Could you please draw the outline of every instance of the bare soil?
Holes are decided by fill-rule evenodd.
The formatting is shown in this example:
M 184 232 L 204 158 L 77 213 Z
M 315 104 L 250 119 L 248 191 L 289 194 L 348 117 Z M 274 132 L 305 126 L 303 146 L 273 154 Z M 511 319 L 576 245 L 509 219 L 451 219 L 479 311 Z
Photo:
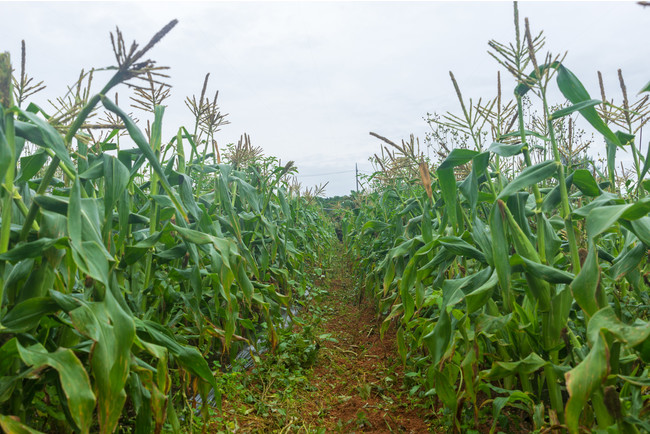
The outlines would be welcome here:
M 336 270 L 338 277 L 330 280 L 328 287 L 329 293 L 322 301 L 333 311 L 322 326 L 324 333 L 330 333 L 338 342 L 324 341 L 313 371 L 312 384 L 315 390 L 306 395 L 304 418 L 309 425 L 325 428 L 326 432 L 425 433 L 431 430 L 427 419 L 433 417 L 433 410 L 425 408 L 425 404 L 410 396 L 403 382 L 403 370 L 398 356 L 395 331 L 391 326 L 381 340 L 380 335 L 381 320 L 368 300 L 358 304 L 358 294 L 354 291 L 349 270 Z M 339 266 L 350 266 L 343 260 Z

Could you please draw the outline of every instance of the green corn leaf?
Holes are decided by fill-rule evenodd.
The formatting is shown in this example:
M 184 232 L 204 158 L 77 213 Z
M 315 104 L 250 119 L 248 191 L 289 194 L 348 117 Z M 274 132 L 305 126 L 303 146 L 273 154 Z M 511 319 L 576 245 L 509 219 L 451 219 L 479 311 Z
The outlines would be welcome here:
M 108 155 L 104 155 L 103 162 L 103 169 L 105 182 L 104 197 L 105 216 L 112 215 L 112 209 L 127 187 L 130 180 L 129 171 L 117 158 Z
M 128 377 L 131 354 L 131 347 L 134 341 L 135 333 L 134 319 L 122 309 L 108 288 L 103 302 L 84 303 L 68 313 L 76 329 L 83 335 L 95 341 L 91 355 L 91 367 L 97 393 L 97 411 L 101 433 L 110 433 L 114 431 L 121 415 L 126 398 L 124 389 Z
M 63 138 L 54 127 L 36 115 L 32 113 L 18 109 L 16 109 L 19 114 L 29 120 L 28 122 L 15 121 L 15 125 L 16 135 L 22 137 L 26 140 L 39 146 L 51 150 L 73 173 L 76 172 L 76 168 L 71 159 L 67 149 Z
M 603 103 L 599 100 L 592 99 L 590 100 L 582 101 L 573 105 L 556 111 L 550 115 L 550 119 L 555 120 L 563 117 L 573 113 L 577 111 L 581 111 L 588 108 L 592 108 L 597 105 Z
M 467 163 L 480 153 L 480 152 L 468 149 L 457 148 L 452 150 L 438 168 L 438 170 L 452 169 L 453 168 Z
M 573 210 L 573 215 L 579 218 L 586 218 L 592 210 L 601 208 L 605 206 L 623 204 L 625 204 L 624 200 L 612 193 L 606 192 L 602 192 L 604 193 L 597 197 L 587 204 Z
M 404 287 L 406 286 L 400 285 L 400 295 L 404 309 L 402 321 L 405 325 L 410 320 L 414 312 L 415 306 L 415 298 L 410 294 L 409 290 Z
M 610 306 L 606 306 L 594 314 L 589 322 L 587 332 L 588 341 L 595 344 L 604 329 L 610 333 L 618 340 L 624 343 L 630 348 L 639 347 L 638 349 L 642 350 L 641 355 L 646 362 L 650 361 L 650 346 L 644 345 L 650 338 L 650 325 L 646 322 L 639 320 L 635 324 L 631 325 L 625 324 L 618 318 L 614 309 Z
M 104 167 L 104 158 L 95 160 L 90 167 L 86 168 L 83 172 L 79 174 L 79 177 L 84 180 L 97 179 L 103 176 L 105 172 Z
M 650 198 L 644 198 L 632 204 L 603 206 L 595 208 L 587 214 L 586 227 L 588 236 L 591 240 L 612 227 L 619 219 L 634 220 L 644 217 L 650 212 Z
M 433 233 L 431 213 L 430 206 L 430 201 L 425 201 L 422 217 L 421 230 L 424 242 L 429 244 L 433 239 Z
M 584 169 L 578 169 L 573 172 L 573 176 L 572 181 L 575 186 L 585 195 L 595 197 L 601 195 L 602 191 L 600 187 L 593 176 L 588 170 Z
M 459 184 L 459 189 L 462 194 L 466 197 L 470 205 L 470 212 L 472 216 L 474 215 L 478 199 L 478 194 L 479 188 L 476 171 L 473 165 L 471 172 L 464 181 Z
M 600 280 L 600 268 L 597 261 L 597 252 L 594 244 L 590 243 L 588 254 L 582 267 L 578 274 L 570 285 L 571 290 L 576 301 L 589 318 L 599 310 L 599 297 L 597 293 Z
M 551 140 L 547 137 L 537 132 L 524 129 L 523 132 L 525 136 L 532 136 L 544 141 L 549 141 Z M 521 134 L 519 130 L 510 133 L 504 134 L 498 137 L 498 141 L 504 138 L 515 137 L 520 138 Z
M 516 193 L 522 189 L 538 183 L 555 175 L 557 171 L 557 163 L 553 160 L 548 160 L 533 166 L 527 167 L 498 194 L 497 199 L 502 199 L 507 198 Z
M 381 231 L 389 227 L 390 225 L 384 222 L 376 220 L 369 220 L 362 226 L 361 230 L 364 231 L 374 230 L 375 231 Z
M 503 157 L 509 157 L 520 154 L 522 150 L 526 144 L 522 143 L 516 144 L 505 144 L 497 142 L 493 142 L 488 149 L 488 151 Z
M 496 271 L 493 271 L 488 280 L 477 288 L 473 290 L 465 295 L 465 300 L 467 308 L 467 313 L 470 314 L 477 311 L 486 305 L 492 294 L 493 288 L 498 284 L 498 277 Z
M 520 256 L 536 263 L 540 263 L 540 259 L 538 254 L 531 242 L 518 225 L 510 211 L 503 201 L 499 200 L 497 202 L 502 217 L 508 225 L 512 238 L 515 249 Z M 539 308 L 541 312 L 546 312 L 550 307 L 550 288 L 547 282 L 537 277 L 531 272 L 525 272 L 526 280 L 528 284 L 526 288 L 527 293 L 539 302 Z
M 546 258 L 555 258 L 559 251 L 562 244 L 562 240 L 558 237 L 549 219 L 542 215 L 543 227 L 545 242 L 545 250 Z
M 83 301 L 76 297 L 68 294 L 64 294 L 60 292 L 53 290 L 49 290 L 49 294 L 51 299 L 55 301 L 64 312 L 68 313 L 82 305 L 83 305 Z
M 383 296 L 385 297 L 388 293 L 390 287 L 395 277 L 396 273 L 395 263 L 393 261 L 389 261 L 388 267 L 386 269 L 383 280 Z M 416 259 L 411 259 L 412 262 Z
M 516 374 L 523 374 L 528 375 L 540 370 L 549 363 L 543 359 L 536 353 L 531 353 L 524 359 L 511 362 L 494 362 L 490 370 L 486 375 L 486 379 L 495 380 L 507 377 Z
M 448 279 L 444 281 L 442 287 L 443 295 L 442 308 L 454 306 L 462 301 L 465 295 L 463 288 L 471 284 L 471 281 L 475 275 L 472 275 L 455 279 Z M 490 269 L 484 269 L 488 271 Z
M 557 82 L 559 89 L 566 98 L 574 104 L 578 104 L 593 101 L 582 84 L 572 72 L 561 64 L 558 68 Z M 620 146 L 620 142 L 618 138 L 605 123 L 600 117 L 593 106 L 580 109 L 581 115 L 598 131 L 610 142 L 616 146 Z
M 40 195 L 33 198 L 34 201 L 44 210 L 50 211 L 56 213 L 67 216 L 68 210 L 68 198 L 42 195 Z
M 17 342 L 17 349 L 23 362 L 34 369 L 38 370 L 44 366 L 49 366 L 58 372 L 62 388 L 66 398 L 68 408 L 73 419 L 79 430 L 83 433 L 89 433 L 93 417 L 93 410 L 95 406 L 95 396 L 90 385 L 89 377 L 80 361 L 70 349 L 60 349 L 50 354 L 41 344 L 36 344 L 26 348 Z
M 36 327 L 39 323 L 41 318 L 46 315 L 56 312 L 60 309 L 58 304 L 49 297 L 37 297 L 30 298 L 18 304 L 5 315 L 0 322 L 3 328 L 3 332 L 16 333 L 23 333 Z
M 17 291 L 17 287 L 23 280 L 28 278 L 32 272 L 34 268 L 35 261 L 32 259 L 26 259 L 17 262 L 11 269 L 4 281 L 4 288 L 5 294 L 15 293 Z M 6 271 L 9 267 L 5 264 Z
M 4 133 L 3 128 L 0 128 L 0 183 L 4 183 L 6 173 L 9 168 L 11 164 L 12 156 L 13 153 Z M 0 104 L 0 117 L 2 117 L 3 112 Z
M 448 408 L 454 410 L 457 406 L 457 393 L 453 381 L 448 376 L 446 370 L 441 372 L 437 367 L 431 366 L 434 370 L 434 374 L 436 390 L 436 394 L 445 404 Z
M 636 386 L 646 387 L 650 387 L 650 378 L 646 377 L 635 377 L 622 375 L 618 375 L 618 377 L 627 382 Z
M 489 166 L 490 154 L 487 150 L 475 156 L 472 160 L 472 170 L 475 174 L 477 178 L 483 175 Z
M 550 213 L 558 207 L 561 202 L 561 194 L 559 185 L 556 185 L 544 198 L 542 205 L 542 211 L 545 213 Z M 573 172 L 566 177 L 565 182 L 566 187 L 568 192 L 573 182 Z
M 487 263 L 485 256 L 483 253 L 465 241 L 460 238 L 456 237 L 441 237 L 439 240 L 441 245 L 454 254 L 462 257 L 473 258 L 478 260 L 483 263 Z
M 566 326 L 569 315 L 572 311 L 573 299 L 572 293 L 568 286 L 564 286 L 552 297 L 551 304 L 551 308 L 548 314 L 542 317 L 542 336 L 546 350 L 551 350 L 561 345 L 562 339 L 562 334 L 566 332 Z
M 637 243 L 637 245 L 625 251 L 618 256 L 608 273 L 612 278 L 613 280 L 618 281 L 624 277 L 628 273 L 637 269 L 642 260 L 646 258 L 647 254 L 647 247 L 642 243 Z
M 8 415 L 0 415 L 0 426 L 4 432 L 12 434 L 42 434 L 42 432 L 36 430 L 31 428 L 24 424 L 14 419 Z
M 179 195 L 183 204 L 194 218 L 196 221 L 200 220 L 202 213 L 195 201 L 192 189 L 192 180 L 187 176 L 183 174 L 179 174 Z
M 251 302 L 254 291 L 254 287 L 250 280 L 243 261 L 239 261 L 237 276 L 236 280 L 242 290 L 244 297 L 245 301 L 250 308 Z
M 45 251 L 53 247 L 62 249 L 68 246 L 67 238 L 52 239 L 43 237 L 31 242 L 26 242 L 20 243 L 10 250 L 0 255 L 0 260 L 3 260 L 13 262 L 17 262 L 25 259 L 41 257 Z
M 499 284 L 501 288 L 504 301 L 510 302 L 511 278 L 511 270 L 509 260 L 509 244 L 506 237 L 506 228 L 498 204 L 494 203 L 490 216 L 490 233 L 492 240 L 492 255 L 496 272 L 499 280 Z
M 606 379 L 609 372 L 609 352 L 603 336 L 600 333 L 595 340 L 591 349 L 586 358 L 575 367 L 565 374 L 566 385 L 569 396 L 565 409 L 565 421 L 570 433 L 575 433 L 579 432 L 579 422 L 581 413 L 591 396 L 601 385 Z
M 485 256 L 485 261 L 492 267 L 494 267 L 493 248 L 488 225 L 482 220 L 475 216 L 472 227 L 471 235 L 477 246 Z
M 649 247 L 650 247 L 650 217 L 644 217 L 630 222 L 629 228 L 637 237 L 642 243 Z
M 449 168 L 447 169 L 438 169 L 436 173 L 438 177 L 441 189 L 442 197 L 445 203 L 445 206 L 451 228 L 456 228 L 458 219 L 456 207 L 457 199 L 457 186 L 453 168 Z
M 614 185 L 614 177 L 616 162 L 616 149 L 621 146 L 618 136 L 611 131 L 611 130 L 598 114 L 594 107 L 589 107 L 581 110 L 580 113 L 596 130 L 602 134 L 606 142 L 607 150 L 607 162 L 610 181 Z M 561 64 L 558 68 L 557 84 L 560 90 L 566 98 L 574 104 L 576 104 L 591 100 L 591 98 L 582 84 L 572 72 Z
M 527 408 L 531 408 L 534 406 L 534 402 L 532 398 L 525 393 L 516 389 L 515 391 L 508 391 L 508 396 L 504 397 L 498 397 L 494 398 L 493 403 L 493 409 L 492 413 L 493 421 L 491 431 L 492 432 L 496 431 L 495 430 L 502 410 L 506 405 L 520 402 L 525 404 Z
M 150 195 L 151 199 L 158 205 L 162 208 L 174 208 L 174 204 L 171 199 L 167 196 L 163 195 Z
M 73 184 L 70 194 L 67 216 L 68 218 L 68 232 L 71 244 L 81 248 L 83 239 L 82 234 L 82 218 L 80 184 L 78 179 L 76 179 Z
M 513 266 L 520 265 L 529 273 L 536 277 L 555 284 L 560 283 L 570 284 L 574 279 L 575 276 L 571 273 L 533 261 L 517 254 L 513 254 L 510 259 L 510 265 Z
M 17 183 L 29 181 L 31 179 L 44 167 L 49 157 L 49 155 L 40 148 L 38 151 L 31 155 L 20 158 L 20 170 L 15 181 Z M 0 169 L 0 180 L 4 176 L 1 167 Z M 8 159 L 4 161 L 8 163 Z
M 143 257 L 149 249 L 156 245 L 160 239 L 163 234 L 163 231 L 158 231 L 149 237 L 131 246 L 127 246 L 125 249 L 125 254 L 123 258 L 124 262 L 129 265 L 136 263 L 139 259 Z
M 432 331 L 423 337 L 423 340 L 429 350 L 430 358 L 430 363 L 437 366 L 446 351 L 451 339 L 452 330 L 452 326 L 449 314 L 445 307 L 440 311 L 440 315 L 436 324 Z
M 140 338 L 168 349 L 181 365 L 197 376 L 201 378 L 217 390 L 217 386 L 212 373 L 207 363 L 201 354 L 196 348 L 180 344 L 170 335 L 168 330 L 163 326 L 152 321 L 144 321 L 136 319 L 136 325 Z
M 617 136 L 622 147 L 629 145 L 633 145 L 636 137 L 635 135 L 627 133 L 624 132 L 619 130 L 615 132 L 616 137 Z

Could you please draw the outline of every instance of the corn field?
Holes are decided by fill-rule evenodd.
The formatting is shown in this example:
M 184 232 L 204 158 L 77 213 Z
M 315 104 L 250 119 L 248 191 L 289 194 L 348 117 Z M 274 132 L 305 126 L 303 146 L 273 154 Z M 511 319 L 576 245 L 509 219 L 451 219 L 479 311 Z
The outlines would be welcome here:
M 412 389 L 452 433 L 478 429 L 495 433 L 502 418 L 516 418 L 536 432 L 650 432 L 650 180 L 650 143 L 643 145 L 642 131 L 650 116 L 650 82 L 632 100 L 619 69 L 621 101 L 608 98 L 600 72 L 600 89 L 588 91 L 571 69 L 566 55 L 543 54 L 545 35 L 532 33 L 527 18 L 522 25 L 515 2 L 513 42 L 489 41 L 489 52 L 499 68 L 513 75 L 515 85 L 507 90 L 498 74 L 497 96 L 488 101 L 465 99 L 453 73 L 449 74 L 460 105 L 460 114 L 428 115 L 432 131 L 426 140 L 429 156 L 414 136 L 400 144 L 373 132 L 383 147 L 372 159 L 376 171 L 362 180 L 364 188 L 328 215 L 320 198 L 324 186 L 301 192 L 293 177 L 296 166 L 265 155 L 247 136 L 220 151 L 214 135 L 228 122 L 204 81 L 200 94 L 184 101 L 195 119 L 166 138 L 162 128 L 169 90 L 165 69 L 146 56 L 177 23 L 174 19 L 143 46 L 126 44 L 119 29 L 110 37 L 115 58 L 112 75 L 99 92 L 91 92 L 95 71 L 85 71 L 52 113 L 30 101 L 43 87 L 24 72 L 24 48 L 19 75 L 7 53 L 0 55 L 0 427 L 7 433 L 62 432 L 185 432 L 208 426 L 211 409 L 220 409 L 223 396 L 216 378 L 244 352 L 273 351 L 296 305 L 306 304 L 339 232 L 348 257 L 353 259 L 358 301 L 371 300 L 381 321 L 381 335 L 396 329 L 397 354 Z M 605 158 L 595 160 L 587 151 L 591 145 L 580 124 L 592 130 L 605 145 Z M 149 120 L 136 120 L 114 92 L 131 88 L 133 106 L 146 112 Z M 624 168 L 621 153 L 633 158 Z

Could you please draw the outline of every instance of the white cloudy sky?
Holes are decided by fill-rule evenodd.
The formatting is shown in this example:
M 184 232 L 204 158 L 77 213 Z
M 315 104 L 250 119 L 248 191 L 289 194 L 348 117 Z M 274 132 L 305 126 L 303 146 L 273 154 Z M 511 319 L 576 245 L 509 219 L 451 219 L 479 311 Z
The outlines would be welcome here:
M 211 72 L 209 92 L 220 90 L 220 105 L 231 121 L 218 135 L 219 145 L 236 142 L 241 133 L 250 133 L 253 144 L 284 160 L 296 160 L 304 186 L 329 181 L 327 195 L 345 194 L 355 187 L 354 165 L 367 172 L 371 169 L 367 158 L 379 150 L 379 142 L 367 134 L 371 130 L 397 141 L 414 134 L 423 139 L 428 127 L 422 118 L 429 112 L 455 111 L 459 108 L 448 73 L 453 70 L 466 98 L 493 97 L 498 66 L 486 53 L 488 40 L 513 41 L 512 6 L 511 2 L 4 2 L 0 0 L 0 49 L 10 51 L 15 64 L 19 58 L 21 38 L 27 40 L 27 72 L 49 85 L 39 100 L 61 95 L 83 68 L 110 66 L 114 63 L 108 35 L 118 24 L 127 39 L 146 43 L 152 35 L 174 17 L 180 22 L 150 53 L 150 57 L 171 68 L 172 98 L 168 100 L 165 135 L 171 136 L 179 126 L 192 124 L 192 118 L 182 101 L 188 95 L 199 94 L 204 75 Z M 596 71 L 602 71 L 610 95 L 618 94 L 617 69 L 622 67 L 630 93 L 636 93 L 650 78 L 650 8 L 644 9 L 633 2 L 524 2 L 519 4 L 521 17 L 529 17 L 533 30 L 545 30 L 548 51 L 570 51 L 565 64 L 576 73 L 594 97 L 599 97 Z M 98 85 L 109 77 L 96 77 Z M 505 89 L 514 85 L 505 80 Z

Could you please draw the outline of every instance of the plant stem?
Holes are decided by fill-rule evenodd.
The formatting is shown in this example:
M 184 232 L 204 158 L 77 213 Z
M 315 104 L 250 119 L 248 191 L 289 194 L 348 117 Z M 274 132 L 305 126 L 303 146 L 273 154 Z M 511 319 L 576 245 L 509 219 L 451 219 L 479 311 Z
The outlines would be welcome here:
M 542 198 L 537 184 L 533 184 L 532 188 L 536 203 L 535 212 L 537 224 L 537 246 L 540 259 L 542 263 L 546 263 L 545 238 L 543 215 L 541 210 Z M 532 167 L 532 162 L 526 136 L 523 115 L 523 105 L 521 96 L 517 94 L 518 121 L 520 136 L 523 145 L 522 152 L 524 156 L 525 162 L 528 167 Z
M 561 158 L 557 144 L 553 124 L 550 118 L 546 95 L 545 87 L 540 87 L 545 115 L 546 115 L 548 128 L 554 156 L 554 158 L 558 166 L 558 177 L 561 196 L 561 210 L 564 221 L 570 248 L 572 267 L 574 273 L 577 274 L 580 270 L 580 262 L 575 233 L 572 222 L 571 211 L 566 184 L 566 179 L 564 167 L 562 163 Z M 538 233 L 541 233 L 542 231 L 538 227 Z
M 5 175 L 4 185 L 5 185 L 3 202 L 2 207 L 2 231 L 0 237 L 0 253 L 5 253 L 8 249 L 11 231 L 12 208 L 14 185 L 16 154 L 15 145 L 14 117 L 13 112 L 6 110 L 4 114 L 5 137 L 10 151 L 10 162 Z M 0 291 L 0 303 L 2 294 Z

